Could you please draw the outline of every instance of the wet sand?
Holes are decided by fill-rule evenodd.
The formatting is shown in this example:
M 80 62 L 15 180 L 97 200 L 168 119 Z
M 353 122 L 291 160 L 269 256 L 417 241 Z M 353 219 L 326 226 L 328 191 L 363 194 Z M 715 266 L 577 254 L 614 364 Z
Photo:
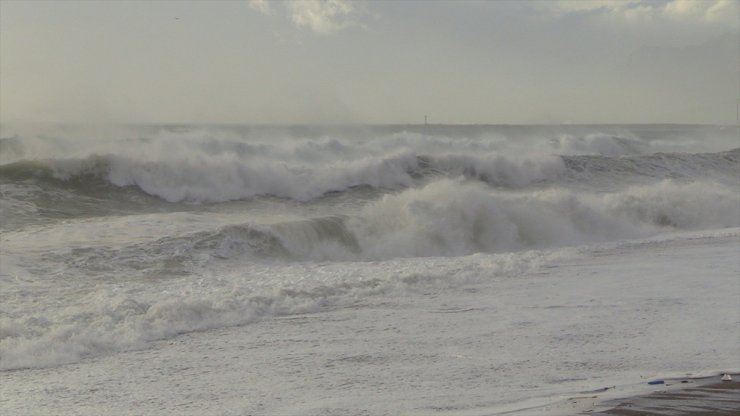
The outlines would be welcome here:
M 740 376 L 734 375 L 732 381 L 720 381 L 716 378 L 707 379 L 703 381 L 695 380 L 685 388 L 654 392 L 649 394 L 619 399 L 611 400 L 601 404 L 598 408 L 608 410 L 601 410 L 585 413 L 593 415 L 608 415 L 631 416 L 641 415 L 648 416 L 726 416 L 740 416 L 740 380 Z

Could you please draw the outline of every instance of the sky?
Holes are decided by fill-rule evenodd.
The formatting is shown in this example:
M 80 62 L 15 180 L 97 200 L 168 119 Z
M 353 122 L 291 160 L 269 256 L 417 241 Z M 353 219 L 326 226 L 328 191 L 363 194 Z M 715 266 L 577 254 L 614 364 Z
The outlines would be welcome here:
M 675 123 L 736 124 L 740 95 L 740 0 L 428 1 L 356 1 L 334 0 L 264 1 L 0 1 L 0 122 L 127 123 L 364 124 L 423 123 L 425 114 L 432 123 L 522 124 Z

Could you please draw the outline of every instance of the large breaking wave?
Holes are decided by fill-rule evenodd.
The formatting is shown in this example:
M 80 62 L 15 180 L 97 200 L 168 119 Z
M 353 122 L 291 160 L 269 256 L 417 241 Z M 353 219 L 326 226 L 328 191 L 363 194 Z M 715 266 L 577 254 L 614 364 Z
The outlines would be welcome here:
M 709 183 L 684 183 L 668 180 L 649 185 L 635 186 L 613 193 L 588 192 L 558 188 L 521 191 L 491 189 L 483 184 L 443 178 L 420 188 L 383 196 L 350 214 L 268 222 L 231 223 L 167 236 L 122 247 L 94 246 L 65 253 L 56 262 L 85 271 L 128 270 L 158 275 L 185 274 L 226 262 L 248 263 L 262 259 L 289 261 L 369 261 L 408 257 L 460 256 L 478 253 L 498 253 L 562 247 L 652 236 L 665 232 L 740 227 L 740 194 L 732 187 Z M 36 231 L 36 238 L 45 238 Z
M 699 140 L 666 138 L 662 127 L 655 130 L 664 136 L 647 140 L 628 133 L 553 134 L 545 127 L 522 129 L 542 137 L 515 139 L 471 128 L 477 136 L 449 135 L 458 129 L 441 129 L 442 133 L 393 132 L 354 138 L 316 134 L 256 137 L 190 129 L 122 140 L 63 138 L 0 138 L 0 209 L 3 221 L 2 274 L 7 300 L 27 300 L 29 292 L 45 294 L 29 308 L 25 302 L 7 302 L 0 317 L 0 369 L 53 366 L 108 352 L 144 347 L 151 342 L 189 332 L 249 323 L 265 317 L 318 311 L 351 305 L 372 295 L 409 290 L 439 290 L 476 279 L 535 272 L 541 264 L 571 255 L 570 246 L 655 236 L 669 232 L 727 233 L 735 239 L 740 227 L 738 180 L 740 156 L 737 140 L 709 146 Z
M 60 187 L 71 187 L 83 191 L 87 188 L 98 188 L 105 184 L 117 187 L 133 187 L 169 202 L 211 203 L 270 196 L 305 201 L 317 199 L 329 193 L 345 191 L 357 187 L 366 187 L 388 190 L 399 190 L 425 184 L 434 179 L 459 177 L 484 182 L 494 187 L 519 188 L 541 184 L 553 185 L 578 183 L 583 185 L 608 186 L 631 184 L 646 180 L 676 179 L 733 181 L 737 177 L 740 158 L 740 148 L 724 152 L 697 154 L 669 153 L 617 157 L 601 156 L 559 156 L 521 157 L 496 154 L 418 154 L 408 150 L 354 159 L 315 163 L 239 157 L 235 154 L 197 155 L 138 159 L 121 155 L 92 155 L 81 158 L 22 160 L 0 166 L 0 178 L 3 182 L 38 181 Z

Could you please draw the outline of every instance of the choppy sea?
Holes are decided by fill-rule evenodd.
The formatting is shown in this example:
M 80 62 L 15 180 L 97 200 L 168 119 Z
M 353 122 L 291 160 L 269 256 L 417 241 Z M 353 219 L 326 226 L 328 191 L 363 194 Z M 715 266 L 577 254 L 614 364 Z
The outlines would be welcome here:
M 635 126 L 16 126 L 4 125 L 0 130 L 0 405 L 3 414 L 490 414 L 539 408 L 560 398 L 601 387 L 639 384 L 650 378 L 690 373 L 696 375 L 740 368 L 737 346 L 740 326 L 740 129 L 732 126 L 639 125 Z

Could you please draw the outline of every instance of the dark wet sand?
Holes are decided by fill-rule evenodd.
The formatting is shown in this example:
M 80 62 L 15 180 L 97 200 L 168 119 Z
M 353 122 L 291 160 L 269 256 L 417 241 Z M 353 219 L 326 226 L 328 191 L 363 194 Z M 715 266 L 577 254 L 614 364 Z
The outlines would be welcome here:
M 730 381 L 715 381 L 719 378 L 708 379 L 705 383 L 694 383 L 683 389 L 653 392 L 649 394 L 623 399 L 618 399 L 606 402 L 600 408 L 613 406 L 610 410 L 588 413 L 592 415 L 652 416 L 740 416 L 740 382 L 737 375 Z

